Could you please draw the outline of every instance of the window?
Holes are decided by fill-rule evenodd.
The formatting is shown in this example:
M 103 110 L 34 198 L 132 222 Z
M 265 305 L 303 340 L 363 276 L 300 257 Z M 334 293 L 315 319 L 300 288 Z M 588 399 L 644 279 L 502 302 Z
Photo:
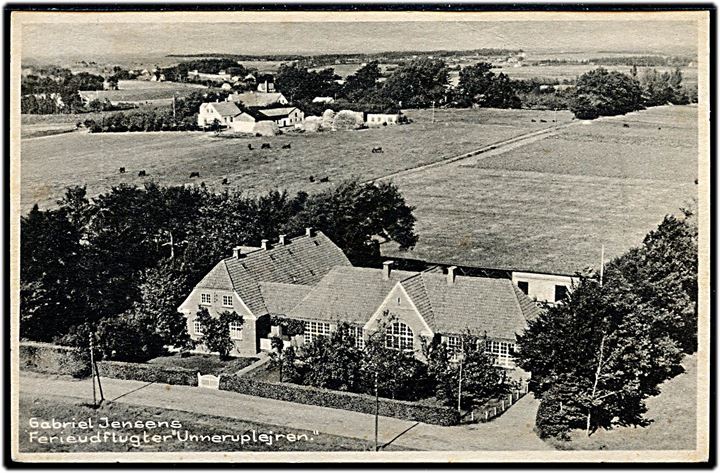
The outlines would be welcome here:
M 451 360 L 456 361 L 459 357 L 462 350 L 462 342 L 461 337 L 457 336 L 448 336 L 447 338 L 446 345 L 448 352 L 452 355 Z
M 304 342 L 308 344 L 312 343 L 320 336 L 329 336 L 330 332 L 330 323 L 305 321 L 304 324 Z
M 206 305 L 212 304 L 211 303 L 211 294 L 209 293 L 201 293 L 201 304 Z
M 356 348 L 363 349 L 365 340 L 364 339 L 364 331 L 362 327 L 354 326 L 349 326 L 349 333 L 350 337 L 354 339 L 354 343 Z
M 495 357 L 496 359 L 496 365 L 507 367 L 514 367 L 514 363 L 512 354 L 515 349 L 515 344 L 511 342 L 493 341 L 487 341 L 485 352 Z
M 224 307 L 231 307 L 233 306 L 232 297 L 231 295 L 223 295 L 222 298 L 222 302 Z
M 400 350 L 413 350 L 413 346 L 414 338 L 412 330 L 405 324 L 401 322 L 396 322 L 389 326 L 386 331 L 385 342 L 386 347 L 388 348 Z
M 231 339 L 242 340 L 242 323 L 238 322 L 230 322 L 229 325 L 229 332 Z
M 567 286 L 561 285 L 556 285 L 555 288 L 555 302 L 558 302 L 563 300 L 567 297 L 567 293 L 568 289 Z
M 526 281 L 518 281 L 517 284 L 518 288 L 524 293 L 527 295 L 528 295 L 529 291 L 529 283 Z
M 196 319 L 193 323 L 193 331 L 195 335 L 201 335 L 203 334 L 202 327 L 203 329 L 201 322 L 197 320 Z

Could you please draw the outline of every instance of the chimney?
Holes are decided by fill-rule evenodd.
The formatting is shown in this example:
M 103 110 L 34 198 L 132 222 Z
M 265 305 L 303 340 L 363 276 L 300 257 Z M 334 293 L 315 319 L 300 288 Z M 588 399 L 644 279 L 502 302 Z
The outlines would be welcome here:
M 447 285 L 450 286 L 454 284 L 455 280 L 455 271 L 457 268 L 457 266 L 449 266 L 447 269 Z
M 314 232 L 312 227 L 307 227 L 305 228 L 306 234 L 306 236 L 310 237 L 314 236 Z
M 394 265 L 394 261 L 390 260 L 388 260 L 383 262 L 383 280 L 389 280 L 392 266 Z
M 237 246 L 233 248 L 233 257 L 237 259 L 243 258 L 244 256 L 242 252 L 242 247 L 238 246 Z
M 264 250 L 268 250 L 268 240 L 266 239 L 262 239 L 261 242 L 261 249 Z
M 279 245 L 283 245 L 282 246 L 286 245 L 286 236 L 285 234 L 281 234 L 280 236 L 279 234 Z

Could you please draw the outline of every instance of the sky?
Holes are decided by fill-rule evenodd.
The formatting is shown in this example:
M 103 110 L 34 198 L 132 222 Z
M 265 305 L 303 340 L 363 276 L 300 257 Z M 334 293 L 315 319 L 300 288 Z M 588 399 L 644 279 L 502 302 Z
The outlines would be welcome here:
M 207 53 L 260 54 L 307 54 L 419 50 L 423 51 L 489 48 L 503 48 L 542 52 L 587 52 L 602 51 L 686 54 L 696 51 L 697 38 L 694 23 L 687 21 L 568 21 L 559 22 L 539 21 L 474 21 L 426 22 L 392 22 L 218 23 L 94 23 L 76 24 L 66 23 L 24 24 L 22 31 L 22 53 L 24 58 L 79 57 L 91 59 L 117 56 Z

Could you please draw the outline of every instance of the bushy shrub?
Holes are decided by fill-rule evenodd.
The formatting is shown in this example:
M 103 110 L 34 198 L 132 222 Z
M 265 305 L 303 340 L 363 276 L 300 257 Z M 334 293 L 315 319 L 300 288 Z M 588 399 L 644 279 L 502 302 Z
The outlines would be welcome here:
M 142 323 L 135 317 L 130 314 L 124 314 L 118 317 L 105 319 L 98 324 L 96 335 L 97 339 L 97 351 L 99 359 L 133 362 L 142 362 L 158 356 L 163 351 L 163 343 L 159 336 L 149 327 Z
M 30 371 L 59 375 L 70 375 L 77 378 L 87 377 L 90 373 L 89 352 L 73 347 L 66 347 L 44 343 L 30 342 L 20 342 L 20 348 L 19 359 L 20 369 Z

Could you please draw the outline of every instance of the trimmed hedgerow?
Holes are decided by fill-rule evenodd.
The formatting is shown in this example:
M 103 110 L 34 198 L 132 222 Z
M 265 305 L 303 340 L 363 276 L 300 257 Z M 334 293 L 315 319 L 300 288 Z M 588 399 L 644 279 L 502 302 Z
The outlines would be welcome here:
M 33 342 L 20 342 L 20 369 L 22 370 L 61 375 L 70 375 L 77 378 L 88 377 L 91 373 L 89 359 L 89 354 L 77 348 L 55 345 L 47 343 Z
M 115 361 L 102 361 L 97 363 L 99 374 L 106 377 L 112 378 L 181 385 L 198 386 L 197 371 L 179 368 L 175 369 L 162 368 L 151 364 L 132 363 Z
M 368 395 L 336 391 L 287 383 L 272 383 L 245 377 L 231 375 L 221 377 L 219 386 L 221 390 L 231 391 L 256 396 L 286 401 L 354 411 L 363 413 L 374 414 L 375 410 L 375 398 Z M 379 403 L 379 415 L 439 425 L 456 425 L 459 421 L 459 413 L 453 408 L 380 398 Z

